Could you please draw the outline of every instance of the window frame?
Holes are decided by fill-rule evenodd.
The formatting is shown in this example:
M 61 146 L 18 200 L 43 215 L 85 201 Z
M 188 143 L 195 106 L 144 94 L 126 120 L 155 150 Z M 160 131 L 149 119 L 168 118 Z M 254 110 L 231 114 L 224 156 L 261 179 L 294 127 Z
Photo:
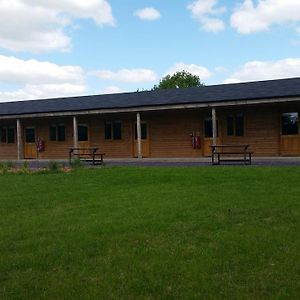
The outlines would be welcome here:
M 66 140 L 66 127 L 64 123 L 59 123 L 61 124 L 50 124 L 49 127 L 49 141 L 52 142 L 65 142 Z M 59 127 L 64 127 L 64 139 L 59 139 Z M 51 132 L 51 128 L 55 130 L 55 137 L 56 138 L 52 139 Z M 54 133 L 53 131 L 52 133 Z
M 241 112 L 237 112 L 235 113 L 231 113 L 226 115 L 226 136 L 229 137 L 234 137 L 238 138 L 245 137 L 246 135 L 246 128 L 245 123 L 246 125 L 245 118 L 245 113 Z M 241 115 L 243 119 L 243 129 L 242 127 L 243 135 L 237 134 L 237 124 L 238 116 Z M 232 123 L 233 121 L 232 128 L 232 134 L 228 134 L 229 127 L 228 126 L 228 120 L 231 116 L 232 120 Z
M 90 140 L 90 138 L 89 125 L 84 123 L 81 123 L 77 125 L 77 141 L 80 142 L 89 142 Z M 83 140 L 79 139 L 79 127 L 85 127 L 87 130 L 87 140 Z
M 149 138 L 149 123 L 146 121 L 142 121 L 141 124 L 141 139 L 144 140 L 148 140 Z M 137 123 L 135 123 L 134 128 L 134 139 L 137 140 Z M 145 129 L 147 130 L 143 132 L 143 129 Z M 142 126 L 146 126 L 146 128 L 144 127 Z M 145 135 L 142 133 L 146 133 Z
M 213 137 L 213 124 L 212 117 L 206 117 L 205 119 L 204 117 L 203 124 L 203 135 L 205 139 L 212 139 Z M 211 124 L 211 136 L 207 135 L 206 134 L 206 126 L 205 128 L 206 122 L 210 122 Z M 216 120 L 217 130 L 217 137 L 219 137 L 219 119 Z
M 114 120 L 105 120 L 104 123 L 104 140 L 107 141 L 119 141 L 123 140 L 123 121 L 118 119 Z M 115 125 L 116 123 L 120 124 L 120 138 L 116 138 L 115 135 Z M 110 127 L 110 133 L 109 135 L 105 134 L 107 133 L 107 125 L 111 126 Z
M 16 144 L 16 127 L 14 126 L 0 126 L 0 144 Z M 13 130 L 13 142 L 10 141 L 9 136 L 9 130 L 13 129 L 11 130 Z M 5 132 L 5 141 L 2 141 L 3 131 Z
M 283 111 L 285 112 L 281 112 L 280 117 L 280 131 L 281 135 L 285 137 L 290 137 L 288 136 L 292 137 L 299 136 L 300 131 L 299 116 L 299 112 L 297 111 Z M 297 113 L 297 133 L 293 134 L 290 133 L 288 134 L 283 133 L 283 115 L 288 114 L 294 114 L 292 113 Z

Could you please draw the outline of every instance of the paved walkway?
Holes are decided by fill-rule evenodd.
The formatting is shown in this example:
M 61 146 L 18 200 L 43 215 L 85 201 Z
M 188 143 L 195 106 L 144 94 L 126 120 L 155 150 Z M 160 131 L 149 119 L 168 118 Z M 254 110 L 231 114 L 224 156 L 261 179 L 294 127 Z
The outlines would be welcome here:
M 157 167 L 162 167 L 166 166 L 175 167 L 196 167 L 211 166 L 211 162 L 210 158 L 176 158 L 172 159 L 168 158 L 157 159 L 149 158 L 140 160 L 134 159 L 104 159 L 105 166 L 134 166 Z M 263 157 L 256 158 L 254 157 L 252 161 L 252 166 L 300 166 L 300 157 Z M 27 160 L 30 168 L 38 168 L 47 167 L 52 160 Z M 14 165 L 18 167 L 22 167 L 24 160 L 22 161 L 12 161 Z M 67 160 L 54 160 L 57 162 L 68 166 L 69 164 Z M 238 165 L 243 166 L 243 163 L 223 163 L 220 165 L 234 165 L 234 166 Z M 212 167 L 218 167 L 217 165 Z

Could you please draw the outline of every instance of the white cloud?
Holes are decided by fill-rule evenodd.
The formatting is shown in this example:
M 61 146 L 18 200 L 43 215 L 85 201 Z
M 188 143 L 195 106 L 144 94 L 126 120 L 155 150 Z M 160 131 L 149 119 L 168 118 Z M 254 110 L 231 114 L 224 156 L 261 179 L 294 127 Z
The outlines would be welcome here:
M 83 70 L 79 67 L 75 66 L 60 66 L 52 63 L 33 60 L 22 60 L 17 58 L 0 55 L 0 83 L 13 86 L 20 85 L 22 87 L 14 91 L 0 91 L 0 102 L 7 101 L 57 97 L 79 95 L 84 93 L 86 91 L 86 87 Z
M 227 71 L 228 70 L 224 67 L 222 66 L 218 66 L 214 68 L 217 73 L 226 73 Z
M 210 78 L 213 74 L 206 68 L 202 66 L 194 64 L 186 64 L 182 62 L 177 62 L 179 63 L 175 63 L 168 71 L 167 74 L 172 75 L 176 73 L 177 72 L 185 70 L 186 71 L 194 75 L 195 75 L 199 76 L 201 80 Z
M 300 58 L 288 58 L 283 60 L 275 61 L 252 61 L 248 62 L 235 72 L 227 79 L 223 83 L 231 83 L 252 81 L 263 80 L 275 79 L 296 77 L 300 77 Z
M 101 93 L 106 94 L 111 94 L 120 93 L 124 91 L 120 88 L 116 86 L 108 86 L 104 88 L 101 92 Z
M 217 7 L 218 3 L 218 0 L 197 0 L 192 3 L 187 6 L 187 7 L 192 13 L 193 18 L 194 18 L 200 23 L 201 29 L 205 30 L 206 31 L 217 32 L 221 31 L 225 29 L 225 27 L 224 23 L 218 16 L 226 11 L 226 7 Z
M 61 50 L 65 51 L 70 49 L 71 45 L 71 40 L 64 31 L 65 28 L 72 25 L 76 19 L 92 19 L 99 25 L 109 25 L 113 26 L 115 23 L 109 3 L 105 0 L 46 0 L 0 0 L 0 47 L 14 51 L 21 51 L 40 52 L 56 50 Z
M 268 30 L 273 24 L 280 24 L 291 23 L 300 21 L 300 0 L 259 0 L 256 6 L 254 4 L 252 0 L 244 0 L 243 4 L 236 8 L 235 12 L 231 15 L 231 26 L 236 29 L 239 33 L 244 34 L 250 34 L 250 33 Z
M 151 21 L 159 19 L 161 16 L 160 12 L 154 8 L 150 7 L 147 7 L 136 11 L 134 14 L 134 16 L 136 16 L 143 20 Z
M 94 75 L 99 78 L 103 80 L 107 80 L 114 81 L 129 83 L 140 83 L 151 82 L 156 81 L 157 77 L 154 71 L 147 69 L 122 69 L 120 70 L 115 72 L 108 70 L 102 70 L 91 72 L 91 75 Z

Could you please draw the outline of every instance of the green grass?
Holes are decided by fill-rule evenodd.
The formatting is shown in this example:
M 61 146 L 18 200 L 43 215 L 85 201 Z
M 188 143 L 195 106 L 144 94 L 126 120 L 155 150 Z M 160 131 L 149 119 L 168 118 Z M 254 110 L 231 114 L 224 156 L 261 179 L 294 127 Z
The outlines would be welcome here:
M 95 170 L 81 169 L 72 173 L 32 174 L 4 174 L 0 178 L 0 299 L 300 299 L 300 168 L 208 167 L 204 168 L 106 168 Z

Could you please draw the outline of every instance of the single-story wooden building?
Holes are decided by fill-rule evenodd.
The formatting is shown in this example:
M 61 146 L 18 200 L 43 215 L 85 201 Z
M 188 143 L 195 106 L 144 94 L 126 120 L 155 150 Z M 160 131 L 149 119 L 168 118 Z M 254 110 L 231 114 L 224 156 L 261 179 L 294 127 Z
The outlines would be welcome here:
M 300 155 L 299 111 L 300 107 L 300 78 L 287 79 L 231 84 L 214 85 L 195 88 L 162 90 L 52 99 L 0 103 L 0 160 L 25 159 L 63 159 L 68 157 L 68 148 L 72 146 L 97 147 L 109 158 L 149 157 L 156 158 L 198 157 L 211 155 L 211 143 L 248 143 L 256 156 Z M 37 152 L 37 142 L 43 145 Z

